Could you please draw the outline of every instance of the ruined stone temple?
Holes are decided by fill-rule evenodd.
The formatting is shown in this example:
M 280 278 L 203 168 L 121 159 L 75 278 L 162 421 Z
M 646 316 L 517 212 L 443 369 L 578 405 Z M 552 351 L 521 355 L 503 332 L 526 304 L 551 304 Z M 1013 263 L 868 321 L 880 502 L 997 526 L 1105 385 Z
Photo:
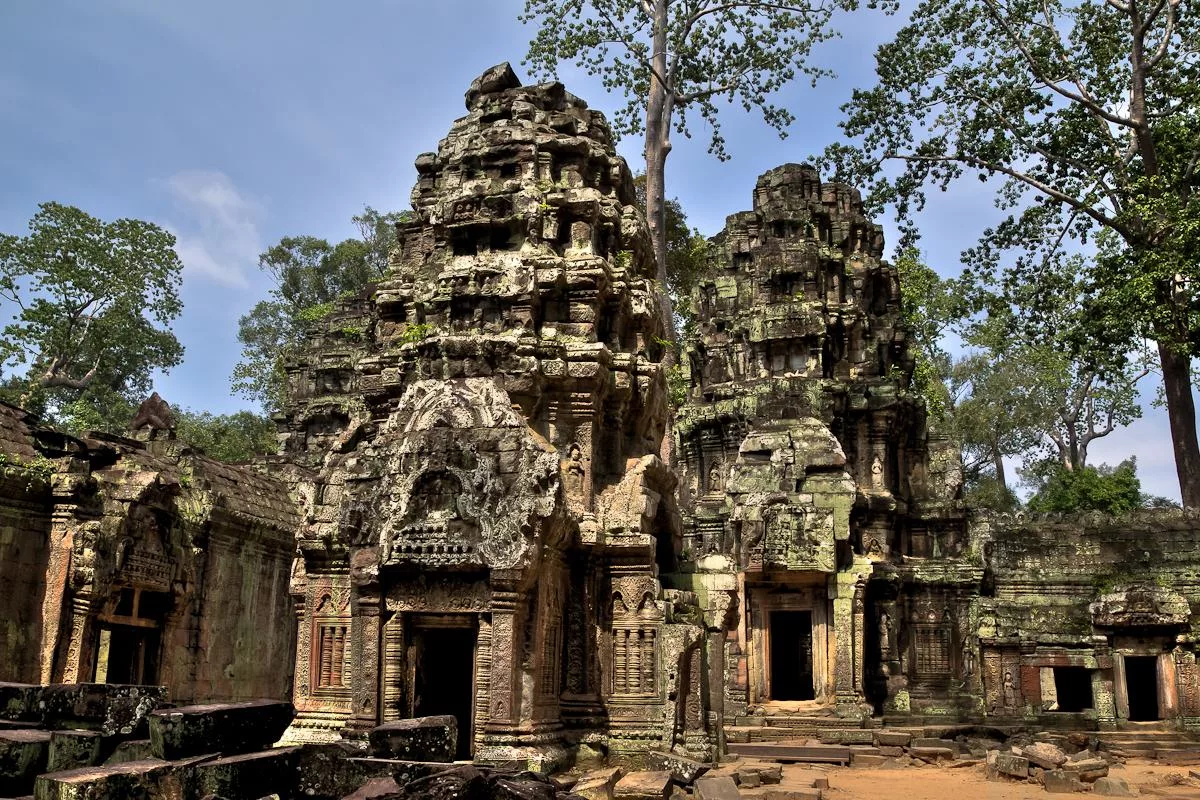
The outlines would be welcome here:
M 0 681 L 163 684 L 173 701 L 285 698 L 296 708 L 285 742 L 360 740 L 375 726 L 411 717 L 454 715 L 459 758 L 549 766 L 591 753 L 630 757 L 655 749 L 705 759 L 729 745 L 768 739 L 770 730 L 819 731 L 933 720 L 1101 729 L 1143 719 L 1200 729 L 1200 517 L 1192 510 L 1053 518 L 981 517 L 962 507 L 960 459 L 951 443 L 928 432 L 923 403 L 911 388 L 912 354 L 900 315 L 897 270 L 882 260 L 882 229 L 865 217 L 858 192 L 796 164 L 767 171 L 712 243 L 712 268 L 692 297 L 697 329 L 671 364 L 646 225 L 605 118 L 556 83 L 523 87 L 505 64 L 481 75 L 437 151 L 417 157 L 412 221 L 401 226 L 386 277 L 329 314 L 288 369 L 290 401 L 279 419 L 282 454 L 254 466 L 224 466 L 166 437 L 63 436 L 10 406 L 0 409 L 4 483 L 0 485 Z

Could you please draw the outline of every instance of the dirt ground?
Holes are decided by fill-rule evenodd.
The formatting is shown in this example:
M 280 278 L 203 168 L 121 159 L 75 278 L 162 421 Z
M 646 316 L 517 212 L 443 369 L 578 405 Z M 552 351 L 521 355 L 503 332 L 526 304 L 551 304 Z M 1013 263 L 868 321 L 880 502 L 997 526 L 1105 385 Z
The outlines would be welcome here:
M 832 767 L 821 769 L 808 765 L 785 766 L 782 787 L 793 786 L 810 786 L 813 773 L 823 774 L 829 779 L 830 787 L 825 793 L 827 800 L 977 800 L 1048 800 L 1051 796 L 1039 785 L 1025 783 L 989 781 L 984 778 L 983 766 L 955 769 L 925 765 L 902 768 L 862 768 Z M 1200 772 L 1200 768 L 1162 766 L 1152 762 L 1132 761 L 1111 769 L 1110 775 L 1124 779 L 1144 797 L 1196 800 L 1200 799 L 1200 779 L 1188 777 L 1190 771 Z

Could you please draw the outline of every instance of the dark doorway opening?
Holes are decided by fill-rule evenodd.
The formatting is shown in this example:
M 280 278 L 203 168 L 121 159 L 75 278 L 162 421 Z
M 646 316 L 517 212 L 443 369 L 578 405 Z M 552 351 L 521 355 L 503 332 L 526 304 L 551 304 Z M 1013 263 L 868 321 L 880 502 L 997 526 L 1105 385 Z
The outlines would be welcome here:
M 1093 707 L 1092 681 L 1091 670 L 1083 667 L 1054 667 L 1053 671 L 1055 688 L 1057 700 L 1057 710 L 1063 712 L 1079 712 Z
M 417 654 L 414 679 L 413 716 L 453 715 L 457 721 L 458 733 L 456 758 L 467 759 L 471 758 L 474 652 L 476 635 L 474 628 L 458 627 L 431 627 L 418 629 L 413 636 Z
M 775 611 L 770 614 L 770 699 L 775 700 L 810 700 L 815 699 L 812 657 L 812 615 L 810 611 Z
M 1130 721 L 1150 721 L 1159 720 L 1157 661 L 1156 656 L 1126 656 L 1124 660 L 1125 666 L 1126 686 L 1129 705 Z
M 150 685 L 158 682 L 159 631 L 153 628 L 118 625 L 102 626 L 99 652 L 97 656 L 97 681 L 115 684 Z

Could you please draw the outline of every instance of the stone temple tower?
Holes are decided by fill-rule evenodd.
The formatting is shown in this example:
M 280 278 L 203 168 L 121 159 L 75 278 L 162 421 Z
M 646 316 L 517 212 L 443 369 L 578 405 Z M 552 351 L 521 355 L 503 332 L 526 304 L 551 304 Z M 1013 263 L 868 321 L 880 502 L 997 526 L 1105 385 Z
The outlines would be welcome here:
M 313 335 L 306 353 L 289 368 L 291 402 L 286 413 L 285 454 L 311 471 L 300 487 L 307 507 L 292 588 L 299 625 L 293 740 L 334 738 L 402 717 L 451 713 L 458 719 L 460 755 L 489 760 L 555 761 L 572 745 L 601 739 L 611 748 L 708 744 L 702 714 L 676 712 L 679 681 L 697 689 L 699 626 L 681 620 L 692 595 L 663 590 L 658 573 L 674 568 L 681 543 L 674 477 L 658 459 L 668 412 L 662 367 L 663 317 L 654 293 L 651 249 L 628 167 L 615 152 L 607 121 L 556 83 L 523 88 L 506 63 L 481 75 L 466 94 L 468 115 L 456 121 L 436 152 L 418 156 L 413 222 L 401 227 L 387 276 L 360 296 L 343 302 Z

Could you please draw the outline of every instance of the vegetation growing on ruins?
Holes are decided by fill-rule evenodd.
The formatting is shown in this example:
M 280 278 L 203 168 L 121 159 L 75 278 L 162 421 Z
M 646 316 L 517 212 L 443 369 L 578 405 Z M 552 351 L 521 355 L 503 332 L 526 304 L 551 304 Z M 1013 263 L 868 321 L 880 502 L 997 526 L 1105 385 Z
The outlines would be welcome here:
M 1170 0 L 1120 0 L 1075 4 L 1049 0 L 940 0 L 919 5 L 906 25 L 877 54 L 877 86 L 855 92 L 842 127 L 855 141 L 826 151 L 843 178 L 871 185 L 876 201 L 891 203 L 909 226 L 929 187 L 944 189 L 968 174 L 1001 180 L 996 204 L 1011 214 L 989 231 L 964 259 L 1010 305 L 1024 310 L 1005 321 L 1037 330 L 1046 326 L 1042 305 L 1074 282 L 1072 253 L 1083 247 L 1097 256 L 1082 266 L 1077 284 L 1084 312 L 1069 344 L 1080 363 L 1090 366 L 1091 356 L 1136 351 L 1139 337 L 1152 338 L 1157 348 L 1183 503 L 1200 506 L 1200 456 L 1191 383 L 1191 359 L 1196 356 L 1200 318 L 1195 298 L 1198 240 L 1196 91 L 1200 32 L 1181 21 L 1181 5 Z M 903 165 L 898 173 L 879 173 L 889 160 Z

